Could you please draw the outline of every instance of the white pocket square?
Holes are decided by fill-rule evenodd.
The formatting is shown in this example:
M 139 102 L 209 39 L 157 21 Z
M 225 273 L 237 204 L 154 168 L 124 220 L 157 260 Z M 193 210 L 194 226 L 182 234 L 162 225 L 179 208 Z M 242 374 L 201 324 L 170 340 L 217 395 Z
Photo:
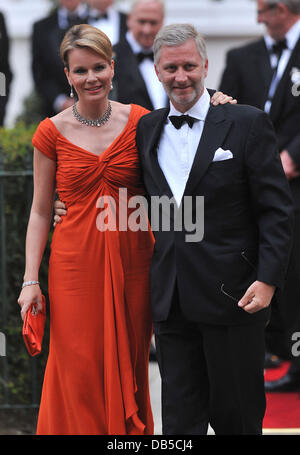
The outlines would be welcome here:
M 218 148 L 215 153 L 214 155 L 213 162 L 217 161 L 221 161 L 231 159 L 233 158 L 233 155 L 231 151 L 229 150 L 223 150 L 222 148 Z

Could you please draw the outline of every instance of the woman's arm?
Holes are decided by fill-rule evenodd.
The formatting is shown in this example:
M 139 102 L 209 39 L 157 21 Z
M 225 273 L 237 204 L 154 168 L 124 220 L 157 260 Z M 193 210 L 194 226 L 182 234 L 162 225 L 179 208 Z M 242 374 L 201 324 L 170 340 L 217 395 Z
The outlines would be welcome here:
M 28 225 L 26 239 L 26 262 L 25 267 L 24 282 L 31 281 L 38 281 L 39 271 L 48 236 L 52 213 L 55 184 L 56 162 L 47 157 L 35 148 L 34 151 L 34 187 L 33 200 Z M 42 297 L 39 285 L 31 285 L 23 288 L 19 297 L 18 302 L 21 307 L 21 315 L 23 320 L 25 314 L 32 303 L 37 305 L 37 312 L 41 309 L 41 303 Z

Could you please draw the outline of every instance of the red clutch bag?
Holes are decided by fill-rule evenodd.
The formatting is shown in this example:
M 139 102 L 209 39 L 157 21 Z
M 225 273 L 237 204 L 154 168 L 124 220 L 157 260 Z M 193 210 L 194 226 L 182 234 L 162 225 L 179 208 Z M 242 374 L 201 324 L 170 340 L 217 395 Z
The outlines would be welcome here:
M 46 297 L 42 296 L 42 310 L 36 315 L 32 314 L 32 306 L 30 307 L 25 315 L 23 323 L 23 328 L 22 332 L 24 341 L 28 351 L 31 356 L 35 356 L 41 352 L 45 324 L 46 318 L 46 305 L 45 298 Z

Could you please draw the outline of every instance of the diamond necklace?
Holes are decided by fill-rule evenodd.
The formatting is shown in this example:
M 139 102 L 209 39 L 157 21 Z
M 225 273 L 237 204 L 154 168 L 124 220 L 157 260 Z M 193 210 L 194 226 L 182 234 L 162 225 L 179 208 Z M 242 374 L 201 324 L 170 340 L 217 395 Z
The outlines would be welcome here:
M 101 126 L 107 122 L 111 115 L 112 110 L 110 101 L 108 101 L 108 107 L 106 111 L 103 116 L 95 120 L 89 120 L 84 117 L 80 115 L 77 109 L 77 103 L 74 103 L 73 108 L 72 107 L 74 117 L 81 123 L 87 126 L 96 126 L 100 127 Z

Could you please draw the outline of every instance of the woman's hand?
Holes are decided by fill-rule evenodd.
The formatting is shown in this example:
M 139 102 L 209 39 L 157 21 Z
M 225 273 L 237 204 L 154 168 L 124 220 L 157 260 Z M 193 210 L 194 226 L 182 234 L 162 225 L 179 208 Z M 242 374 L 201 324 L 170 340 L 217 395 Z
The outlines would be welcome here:
M 18 303 L 21 308 L 21 315 L 23 321 L 25 316 L 25 315 L 28 310 L 32 306 L 31 310 L 34 315 L 38 314 L 42 309 L 42 293 L 39 285 L 35 285 L 25 286 L 21 291 L 20 295 L 18 299 Z
M 232 104 L 237 104 L 237 100 L 232 98 L 232 97 L 225 94 L 222 92 L 219 91 L 215 92 L 211 99 L 211 103 L 214 105 L 225 104 L 229 103 Z

